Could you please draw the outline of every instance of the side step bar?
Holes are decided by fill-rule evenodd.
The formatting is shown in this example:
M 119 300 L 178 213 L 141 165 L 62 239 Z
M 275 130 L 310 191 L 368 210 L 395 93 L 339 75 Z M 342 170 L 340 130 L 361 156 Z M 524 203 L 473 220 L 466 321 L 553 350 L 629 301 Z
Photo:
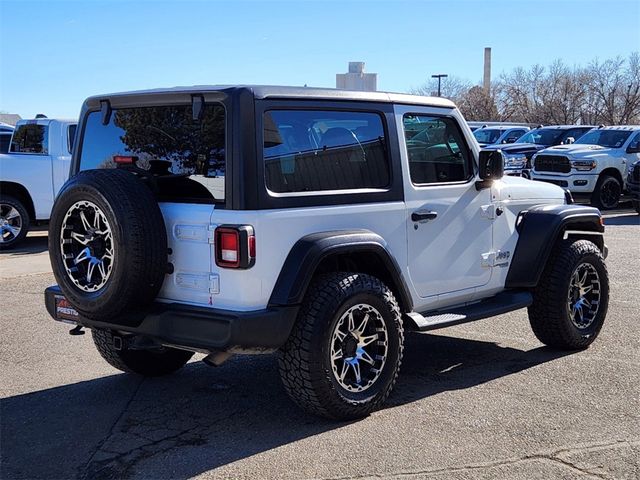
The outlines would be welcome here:
M 509 292 L 507 291 L 490 298 L 475 303 L 452 308 L 428 312 L 422 314 L 415 312 L 405 314 L 413 324 L 416 330 L 422 332 L 451 326 L 474 321 L 506 313 L 512 311 L 527 307 L 532 303 L 533 299 L 532 294 L 526 291 L 521 291 Z

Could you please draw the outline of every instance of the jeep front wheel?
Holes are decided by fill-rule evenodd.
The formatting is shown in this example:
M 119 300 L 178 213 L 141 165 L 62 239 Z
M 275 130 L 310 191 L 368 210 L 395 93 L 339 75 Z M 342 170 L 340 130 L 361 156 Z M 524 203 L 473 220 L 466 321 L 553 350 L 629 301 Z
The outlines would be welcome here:
M 300 406 L 311 413 L 329 418 L 345 420 L 363 417 L 379 407 L 389 395 L 396 381 L 402 357 L 404 335 L 399 306 L 391 290 L 378 279 L 365 274 L 351 273 L 333 273 L 320 276 L 310 287 L 296 324 L 287 342 L 280 352 L 279 363 L 281 377 L 288 395 Z
M 565 349 L 580 349 L 588 347 L 597 337 L 603 325 L 607 313 L 609 293 L 608 273 L 601 253 L 595 244 L 585 239 L 572 242 L 562 242 L 552 253 L 539 283 L 534 292 L 534 301 L 528 309 L 529 320 L 534 333 L 541 342 L 549 346 Z
M 95 346 L 102 357 L 113 367 L 124 372 L 153 377 L 166 375 L 175 372 L 186 364 L 193 355 L 193 352 L 186 351 L 168 347 L 158 347 L 154 349 L 140 350 L 135 350 L 124 348 L 117 348 L 114 338 L 117 337 L 110 330 L 92 329 L 92 336 Z

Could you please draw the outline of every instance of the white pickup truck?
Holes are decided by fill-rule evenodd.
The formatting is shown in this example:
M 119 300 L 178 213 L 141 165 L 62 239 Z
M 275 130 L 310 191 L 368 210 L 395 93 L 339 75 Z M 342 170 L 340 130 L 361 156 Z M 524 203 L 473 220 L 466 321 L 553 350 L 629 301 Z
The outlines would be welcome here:
M 16 125 L 7 154 L 0 154 L 0 250 L 14 247 L 24 239 L 31 224 L 48 221 L 56 194 L 67 179 L 69 174 L 72 147 L 74 140 L 77 121 L 40 118 L 33 120 L 22 120 Z

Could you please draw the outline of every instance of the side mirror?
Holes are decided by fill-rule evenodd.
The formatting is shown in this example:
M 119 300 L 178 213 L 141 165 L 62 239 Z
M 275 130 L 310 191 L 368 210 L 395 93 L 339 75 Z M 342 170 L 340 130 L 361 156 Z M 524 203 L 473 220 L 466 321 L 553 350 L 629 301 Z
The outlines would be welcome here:
M 503 177 L 504 173 L 504 158 L 501 150 L 481 150 L 479 157 L 479 171 L 480 181 L 476 182 L 476 187 L 478 190 L 489 187 L 492 181 Z
M 567 137 L 563 143 L 563 144 L 570 145 L 574 143 L 575 142 L 575 138 L 573 137 Z

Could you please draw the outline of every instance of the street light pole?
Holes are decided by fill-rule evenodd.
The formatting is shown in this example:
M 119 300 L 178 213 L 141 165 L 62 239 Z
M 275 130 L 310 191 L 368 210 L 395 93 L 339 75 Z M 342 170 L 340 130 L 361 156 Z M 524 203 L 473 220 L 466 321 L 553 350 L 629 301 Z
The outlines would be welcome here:
M 446 74 L 435 74 L 430 77 L 435 78 L 439 79 L 438 80 L 438 87 L 437 96 L 440 97 L 441 95 L 441 80 L 442 78 L 446 78 L 449 76 Z

